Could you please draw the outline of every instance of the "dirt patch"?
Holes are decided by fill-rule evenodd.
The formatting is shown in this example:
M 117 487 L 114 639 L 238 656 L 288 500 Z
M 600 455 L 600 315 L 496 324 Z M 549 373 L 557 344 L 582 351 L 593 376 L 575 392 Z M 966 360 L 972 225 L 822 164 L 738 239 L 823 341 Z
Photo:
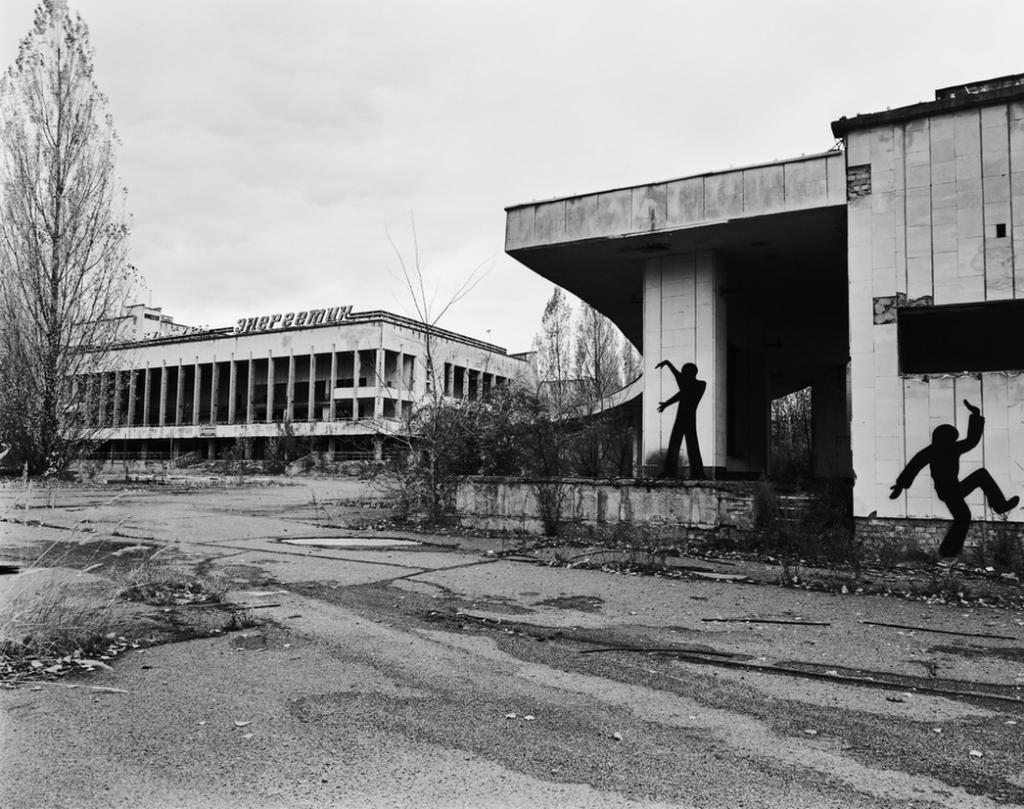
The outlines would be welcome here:
M 551 598 L 537 603 L 535 606 L 553 607 L 558 609 L 579 611 L 590 613 L 595 613 L 600 612 L 605 602 L 604 600 L 596 596 L 560 596 L 562 597 Z
M 291 648 L 296 645 L 296 639 L 280 627 L 273 624 L 265 624 L 234 634 L 231 639 L 231 645 L 234 649 L 248 651 L 265 651 L 274 649 Z

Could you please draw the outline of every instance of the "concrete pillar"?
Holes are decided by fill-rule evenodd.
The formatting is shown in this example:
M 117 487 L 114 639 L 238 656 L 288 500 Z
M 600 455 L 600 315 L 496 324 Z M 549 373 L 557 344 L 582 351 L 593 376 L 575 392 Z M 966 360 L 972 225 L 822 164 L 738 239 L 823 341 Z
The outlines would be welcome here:
M 401 415 L 401 403 L 405 397 L 405 392 L 407 388 L 407 382 L 405 372 L 405 355 L 403 351 L 399 351 L 397 357 L 396 373 L 397 379 L 396 387 L 397 391 L 395 396 L 397 413 Z
M 267 370 L 267 397 L 265 422 L 270 423 L 272 419 L 274 400 L 274 383 L 275 379 L 274 374 L 274 361 L 272 351 L 268 351 Z
M 312 421 L 320 420 L 314 410 L 316 403 L 315 395 L 316 375 L 316 357 L 314 347 L 311 345 L 309 357 L 308 390 L 307 420 Z
M 352 416 L 353 420 L 359 420 L 359 409 L 358 396 L 361 371 L 361 362 L 360 353 L 357 347 L 353 354 L 353 377 L 352 400 Z
M 374 399 L 374 417 L 378 419 L 383 418 L 383 396 L 385 380 L 384 371 L 384 366 L 385 352 L 382 345 L 375 349 L 375 375 L 376 377 L 374 387 L 375 392 Z
M 210 408 L 210 413 L 209 424 L 217 424 L 218 420 L 218 413 L 219 393 L 218 389 L 219 381 L 219 375 L 216 355 L 214 355 L 211 365 Z
M 183 416 L 184 392 L 184 369 L 180 358 L 177 369 L 174 425 L 181 425 Z
M 246 423 L 250 424 L 254 422 L 254 363 L 251 351 L 248 360 L 246 403 Z
M 229 359 L 228 400 L 228 410 L 227 419 L 230 424 L 235 423 L 236 415 L 237 377 L 237 367 L 233 352 Z
M 337 380 L 337 358 L 336 345 L 332 343 L 331 350 L 330 376 L 328 381 L 329 409 L 329 421 L 333 422 L 336 418 L 335 391 Z M 330 452 L 333 452 L 333 438 L 331 438 L 332 444 Z
M 192 425 L 199 425 L 199 416 L 201 405 L 201 367 L 197 357 L 194 364 L 193 383 L 192 410 Z
M 134 368 L 128 371 L 128 409 L 126 421 L 126 425 L 130 427 L 134 426 L 134 420 L 136 397 L 137 381 L 136 383 L 137 373 Z
M 470 371 L 467 365 L 463 370 L 461 397 L 464 400 L 469 398 L 469 379 Z
M 286 390 L 285 421 L 294 421 L 295 377 L 295 358 L 293 349 L 289 349 L 288 366 L 288 372 Z
M 116 427 L 120 425 L 121 412 L 120 401 L 121 403 L 122 375 L 122 371 L 113 371 L 113 391 L 112 414 L 112 426 Z
M 726 303 L 719 290 L 724 286 L 724 269 L 715 252 L 706 251 L 647 260 L 644 269 L 644 348 L 643 451 L 645 476 L 656 475 L 661 467 L 654 458 L 667 449 L 677 410 L 675 403 L 658 413 L 658 403 L 666 401 L 679 391 L 675 378 L 668 368 L 656 368 L 660 360 L 670 360 L 678 370 L 688 361 L 697 364 L 699 378 L 708 384 L 697 409 L 697 433 L 705 471 L 709 477 L 727 465 L 726 437 L 727 337 Z M 688 465 L 684 442 L 680 459 L 680 472 Z
M 372 441 L 374 460 L 379 461 L 383 459 L 383 440 L 381 436 L 374 435 Z
M 215 439 L 208 439 L 207 444 L 207 451 L 206 455 L 207 459 L 211 460 L 215 459 L 216 455 L 216 443 Z
M 151 396 L 151 382 L 152 370 L 147 363 L 144 373 L 144 390 L 143 394 L 144 398 L 143 406 L 142 423 L 143 426 L 151 426 L 150 404 Z
M 105 426 L 106 412 L 106 406 L 108 382 L 106 373 L 100 373 L 98 376 L 98 402 L 96 410 L 97 416 L 97 426 Z
M 158 426 L 166 426 L 167 382 L 167 367 L 165 359 L 160 367 L 160 388 L 158 408 Z

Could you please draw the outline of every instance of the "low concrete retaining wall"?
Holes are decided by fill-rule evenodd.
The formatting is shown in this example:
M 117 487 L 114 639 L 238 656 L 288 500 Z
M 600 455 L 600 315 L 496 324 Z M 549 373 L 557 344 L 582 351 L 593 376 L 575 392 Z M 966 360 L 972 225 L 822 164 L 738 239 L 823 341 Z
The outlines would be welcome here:
M 878 556 L 894 551 L 898 557 L 912 557 L 916 554 L 933 558 L 951 525 L 951 520 L 934 519 L 858 517 L 855 521 L 856 535 L 869 553 Z M 972 550 L 976 553 L 979 561 L 1001 563 L 1007 567 L 1019 568 L 1024 562 L 1024 524 L 1018 522 L 977 520 L 972 522 L 965 541 L 965 553 L 968 559 Z
M 541 480 L 495 477 L 473 477 L 462 482 L 457 491 L 456 507 L 461 526 L 478 530 L 505 530 L 540 535 L 546 533 L 539 495 L 557 498 L 561 501 L 559 531 L 562 535 L 601 538 L 622 537 L 627 528 L 631 537 L 656 534 L 667 539 L 695 538 L 710 532 L 727 535 L 733 532 L 751 532 L 754 528 L 756 514 L 755 486 L 748 482 L 621 480 L 602 481 L 587 479 Z

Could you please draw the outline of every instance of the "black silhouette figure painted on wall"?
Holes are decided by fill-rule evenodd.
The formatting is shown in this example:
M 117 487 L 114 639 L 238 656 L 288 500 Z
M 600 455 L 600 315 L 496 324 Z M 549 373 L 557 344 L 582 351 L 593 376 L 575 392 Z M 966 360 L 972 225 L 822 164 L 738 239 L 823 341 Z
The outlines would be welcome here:
M 989 505 L 997 514 L 1005 513 L 1018 505 L 1020 497 L 1016 496 L 1006 499 L 989 472 L 983 468 L 976 470 L 963 479 L 959 479 L 960 456 L 977 446 L 982 436 L 984 421 L 979 408 L 971 404 L 965 399 L 964 404 L 970 412 L 967 435 L 963 440 L 958 440 L 959 434 L 954 426 L 947 424 L 939 425 L 933 432 L 931 445 L 917 453 L 908 463 L 891 488 L 891 498 L 896 499 L 904 490 L 909 488 L 917 475 L 925 466 L 929 466 L 937 495 L 945 504 L 953 517 L 953 521 L 939 549 L 940 561 L 948 565 L 961 552 L 972 517 L 965 498 L 978 488 L 982 490 Z
M 680 391 L 664 402 L 659 403 L 658 411 L 662 412 L 668 406 L 678 403 L 676 416 L 662 470 L 658 478 L 674 478 L 678 472 L 679 451 L 684 437 L 686 441 L 686 449 L 691 479 L 702 480 L 706 477 L 701 456 L 696 429 L 696 413 L 697 407 L 706 389 L 706 382 L 697 378 L 698 367 L 692 363 L 685 363 L 679 371 L 669 360 L 663 360 L 657 364 L 656 368 L 667 366 L 674 376 Z

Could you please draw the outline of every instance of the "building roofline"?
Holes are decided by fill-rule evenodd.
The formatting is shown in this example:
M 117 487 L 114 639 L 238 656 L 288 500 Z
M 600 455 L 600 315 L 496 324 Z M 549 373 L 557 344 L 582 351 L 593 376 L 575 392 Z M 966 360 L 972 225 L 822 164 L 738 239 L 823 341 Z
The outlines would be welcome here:
M 343 327 L 347 324 L 384 322 L 422 332 L 428 329 L 422 322 L 381 310 L 372 310 L 365 312 L 353 312 L 344 320 L 326 324 L 295 326 L 264 331 L 236 333 L 233 327 L 220 327 L 187 334 L 170 335 L 134 341 L 125 341 L 111 346 L 111 350 L 194 342 L 215 339 L 244 338 L 276 333 Z M 429 329 L 435 336 L 506 356 L 510 356 L 505 348 L 461 334 L 437 327 Z
M 518 209 L 591 196 L 672 183 L 688 180 L 789 164 L 819 159 L 832 155 L 841 153 L 833 149 L 827 151 L 810 154 L 788 159 L 763 162 L 721 170 L 711 171 L 651 182 L 616 187 L 581 193 L 536 200 L 525 203 L 515 204 L 505 207 L 506 213 Z
M 832 135 L 842 139 L 849 132 L 885 124 L 900 123 L 919 118 L 1024 99 L 1024 74 L 1016 74 L 987 80 L 937 89 L 935 100 L 923 102 L 878 112 L 839 118 L 831 123 Z

